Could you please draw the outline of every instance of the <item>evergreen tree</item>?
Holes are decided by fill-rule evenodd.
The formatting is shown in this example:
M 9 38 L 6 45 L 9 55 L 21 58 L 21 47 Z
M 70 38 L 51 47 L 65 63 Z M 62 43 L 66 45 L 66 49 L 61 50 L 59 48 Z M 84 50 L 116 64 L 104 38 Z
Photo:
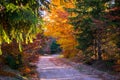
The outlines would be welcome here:
M 57 52 L 59 52 L 60 49 L 60 45 L 55 42 L 57 41 L 53 41 L 51 45 L 50 46 L 51 53 L 53 54 Z

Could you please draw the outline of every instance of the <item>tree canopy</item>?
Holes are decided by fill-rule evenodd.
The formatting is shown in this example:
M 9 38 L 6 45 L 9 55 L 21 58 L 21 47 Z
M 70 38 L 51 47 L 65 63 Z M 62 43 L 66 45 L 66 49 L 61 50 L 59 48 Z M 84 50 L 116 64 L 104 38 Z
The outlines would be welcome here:
M 69 19 L 71 24 L 74 26 L 74 30 L 76 31 L 76 39 L 78 40 L 79 44 L 80 45 L 76 47 L 84 52 L 83 53 L 87 55 L 87 56 L 91 56 L 96 55 L 98 59 L 102 59 L 102 55 L 107 54 L 112 56 L 119 55 L 114 51 L 117 51 L 117 45 L 120 43 L 115 41 L 118 41 L 114 39 L 118 39 L 119 35 L 117 34 L 120 34 L 118 30 L 120 25 L 119 23 L 120 17 L 118 10 L 119 11 L 118 7 L 119 8 L 118 0 L 76 0 L 75 6 L 77 7 L 70 9 L 72 8 L 66 8 L 66 9 L 68 12 L 73 14 L 74 13 L 76 15 L 71 15 Z M 114 50 L 110 50 L 110 46 L 109 48 L 110 45 L 113 49 Z M 114 16 L 114 19 L 110 19 L 113 18 Z M 116 10 L 114 9 L 117 8 Z M 113 32 L 115 31 L 116 33 Z M 111 38 L 110 36 L 111 34 Z

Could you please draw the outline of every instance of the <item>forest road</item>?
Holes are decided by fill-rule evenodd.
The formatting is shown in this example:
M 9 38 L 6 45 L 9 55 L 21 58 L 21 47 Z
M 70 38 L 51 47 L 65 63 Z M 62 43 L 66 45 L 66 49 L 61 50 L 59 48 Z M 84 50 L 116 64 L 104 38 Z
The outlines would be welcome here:
M 41 56 L 38 62 L 37 67 L 38 67 L 37 70 L 39 74 L 40 80 L 102 80 L 101 78 L 85 74 L 82 73 L 78 70 L 67 64 L 62 61 L 56 56 L 49 55 L 51 56 Z

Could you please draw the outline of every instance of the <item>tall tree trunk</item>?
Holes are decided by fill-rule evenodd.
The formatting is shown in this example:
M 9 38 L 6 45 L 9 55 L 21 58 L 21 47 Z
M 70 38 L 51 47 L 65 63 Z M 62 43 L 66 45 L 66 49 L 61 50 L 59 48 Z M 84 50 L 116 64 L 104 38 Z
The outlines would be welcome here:
M 98 60 L 102 60 L 102 56 L 101 45 L 100 40 L 98 40 Z
M 95 38 L 94 41 L 94 50 L 93 48 L 94 52 L 95 59 L 97 59 L 97 49 L 96 51 L 97 47 L 97 43 Z
M 98 34 L 97 46 L 98 48 L 98 60 L 102 60 L 102 56 L 101 45 L 101 37 L 102 31 L 99 31 Z

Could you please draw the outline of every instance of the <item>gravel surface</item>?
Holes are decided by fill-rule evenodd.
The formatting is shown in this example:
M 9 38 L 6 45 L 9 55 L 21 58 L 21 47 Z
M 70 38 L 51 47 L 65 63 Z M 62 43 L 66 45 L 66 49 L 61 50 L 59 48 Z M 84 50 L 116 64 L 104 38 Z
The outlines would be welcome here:
M 64 62 L 66 64 L 70 65 L 78 70 L 79 70 L 80 73 L 89 75 L 95 77 L 96 77 L 96 76 L 101 78 L 103 80 L 120 80 L 120 78 L 119 74 L 115 75 L 111 75 L 106 72 L 98 70 L 90 66 L 82 64 L 83 63 L 78 63 L 72 62 L 67 59 L 63 58 L 59 58 L 59 62 Z
M 38 69 L 37 67 L 37 70 L 39 73 L 40 80 L 104 80 L 96 75 L 82 74 L 84 73 L 78 72 L 80 71 L 74 68 L 72 68 L 74 67 L 70 65 L 65 63 L 66 62 L 62 61 L 58 58 L 55 57 L 57 56 L 41 56 L 39 61 L 37 65 Z

